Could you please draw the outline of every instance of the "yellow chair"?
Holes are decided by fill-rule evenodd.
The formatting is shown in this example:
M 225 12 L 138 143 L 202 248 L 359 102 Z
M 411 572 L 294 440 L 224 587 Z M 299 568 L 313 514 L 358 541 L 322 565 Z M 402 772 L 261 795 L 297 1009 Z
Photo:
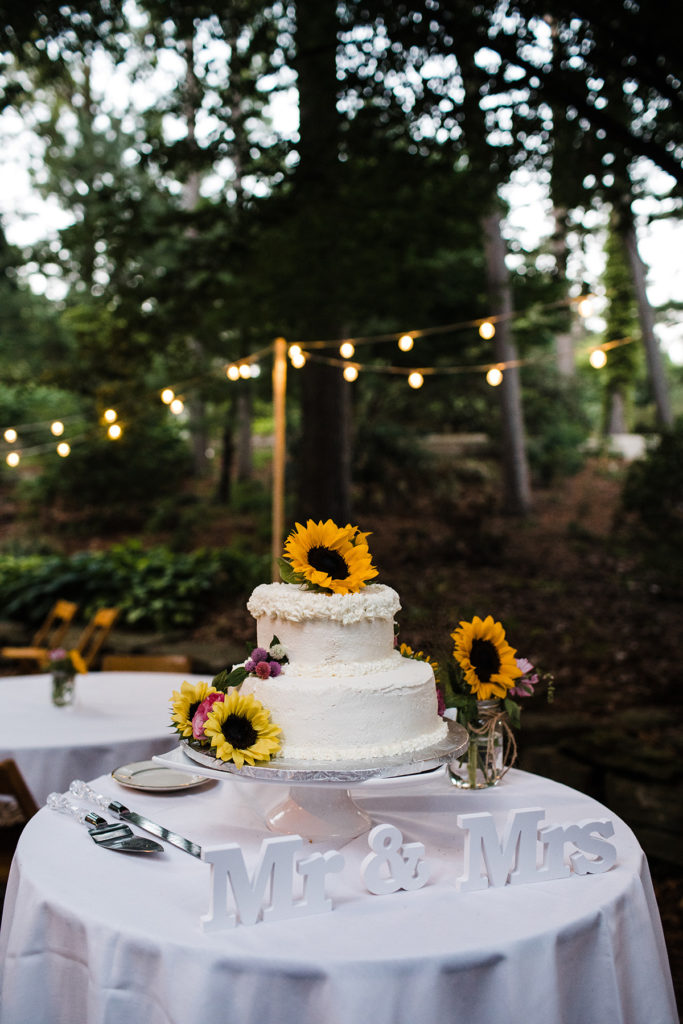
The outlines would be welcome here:
M 0 802 L 0 884 L 6 883 L 9 875 L 9 870 L 19 837 L 27 821 L 38 811 L 38 807 L 25 782 L 23 777 L 14 760 L 8 759 L 0 762 L 0 796 L 9 798 Z
M 103 655 L 101 667 L 103 671 L 138 671 L 161 672 L 191 672 L 191 659 L 184 655 L 176 654 L 174 655 Z
M 98 654 L 105 642 L 119 614 L 119 608 L 103 608 L 96 612 L 81 635 L 75 647 L 83 660 L 88 670 L 91 668 Z
M 58 600 L 33 638 L 32 645 L 24 647 L 4 647 L 0 652 L 3 657 L 14 660 L 41 662 L 46 650 L 56 649 L 61 646 L 67 630 L 73 619 L 78 607 L 76 603 L 64 600 Z

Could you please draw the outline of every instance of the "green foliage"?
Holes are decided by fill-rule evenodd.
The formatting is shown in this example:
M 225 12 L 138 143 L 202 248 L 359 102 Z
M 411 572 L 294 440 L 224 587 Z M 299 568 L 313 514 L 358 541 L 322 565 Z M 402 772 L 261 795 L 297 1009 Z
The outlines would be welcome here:
M 0 602 L 7 617 L 22 620 L 34 626 L 41 622 L 56 599 L 63 598 L 79 602 L 81 617 L 86 618 L 98 607 L 115 606 L 121 609 L 120 623 L 133 627 L 167 630 L 192 627 L 216 599 L 245 594 L 267 575 L 267 558 L 245 552 L 241 547 L 202 549 L 189 553 L 175 553 L 163 545 L 144 550 L 139 542 L 131 541 L 100 552 L 82 552 L 72 555 L 0 555 Z
M 528 442 L 527 449 L 531 470 L 537 482 L 546 487 L 558 478 L 578 472 L 584 461 L 584 445 L 590 433 L 590 424 L 579 383 L 563 378 L 553 369 L 528 367 L 524 372 L 524 411 Z
M 631 464 L 625 480 L 622 495 L 622 504 L 625 511 L 631 514 L 646 533 L 676 547 L 680 547 L 680 540 L 683 529 L 683 418 L 680 418 L 671 431 L 663 433 L 656 447 L 643 459 Z

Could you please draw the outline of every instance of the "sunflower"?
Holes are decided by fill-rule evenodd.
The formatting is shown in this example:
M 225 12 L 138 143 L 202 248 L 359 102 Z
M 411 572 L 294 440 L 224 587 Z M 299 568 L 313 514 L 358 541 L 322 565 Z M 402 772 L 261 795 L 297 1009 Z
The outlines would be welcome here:
M 293 574 L 292 581 L 340 594 L 355 593 L 364 587 L 369 580 L 379 574 L 372 564 L 367 542 L 367 534 L 350 525 L 340 528 L 330 519 L 316 523 L 309 519 L 305 527 L 298 523 L 285 542 L 284 561 L 290 565 Z
M 209 738 L 218 758 L 224 761 L 232 760 L 239 770 L 246 763 L 252 765 L 258 761 L 268 761 L 280 748 L 280 728 L 270 722 L 269 713 L 253 695 L 242 695 L 236 688 L 226 696 L 225 701 L 214 704 L 204 726 L 204 735 Z
M 416 660 L 424 661 L 431 666 L 435 674 L 438 672 L 439 666 L 438 662 L 434 661 L 431 656 L 421 651 L 415 652 L 409 644 L 401 643 L 399 648 L 399 652 L 402 656 Z
M 193 684 L 183 681 L 180 692 L 173 691 L 171 702 L 173 727 L 184 737 L 192 738 L 192 720 L 199 706 L 208 695 L 217 691 L 214 686 L 205 682 Z
M 455 643 L 453 655 L 463 671 L 471 692 L 477 699 L 504 698 L 509 690 L 514 686 L 514 682 L 522 673 L 515 660 L 516 651 L 506 642 L 504 628 L 489 615 L 484 621 L 475 616 L 471 622 L 460 622 L 458 627 L 451 635 Z

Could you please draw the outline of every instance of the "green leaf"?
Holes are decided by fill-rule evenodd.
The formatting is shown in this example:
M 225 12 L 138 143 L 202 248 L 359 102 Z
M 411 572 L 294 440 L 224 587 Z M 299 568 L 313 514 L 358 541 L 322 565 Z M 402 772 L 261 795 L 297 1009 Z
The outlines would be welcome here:
M 221 692 L 227 693 L 229 687 L 239 686 L 249 674 L 243 666 L 238 666 L 229 671 L 226 669 L 219 673 L 213 680 L 213 686 Z
M 521 709 L 519 705 L 510 698 L 504 698 L 504 708 L 510 720 L 511 725 L 515 728 L 521 728 Z

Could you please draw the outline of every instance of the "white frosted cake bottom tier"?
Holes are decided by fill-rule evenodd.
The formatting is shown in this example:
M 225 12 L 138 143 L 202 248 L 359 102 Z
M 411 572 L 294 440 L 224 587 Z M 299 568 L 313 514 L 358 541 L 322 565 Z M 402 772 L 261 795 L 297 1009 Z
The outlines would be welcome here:
M 369 675 L 333 677 L 282 675 L 264 680 L 249 676 L 242 685 L 242 692 L 251 693 L 268 709 L 272 722 L 281 728 L 283 745 L 279 757 L 305 761 L 339 761 L 391 756 L 425 748 L 441 741 L 447 734 L 447 725 L 438 715 L 434 676 L 429 664 L 410 659 L 400 659 L 396 667 Z

